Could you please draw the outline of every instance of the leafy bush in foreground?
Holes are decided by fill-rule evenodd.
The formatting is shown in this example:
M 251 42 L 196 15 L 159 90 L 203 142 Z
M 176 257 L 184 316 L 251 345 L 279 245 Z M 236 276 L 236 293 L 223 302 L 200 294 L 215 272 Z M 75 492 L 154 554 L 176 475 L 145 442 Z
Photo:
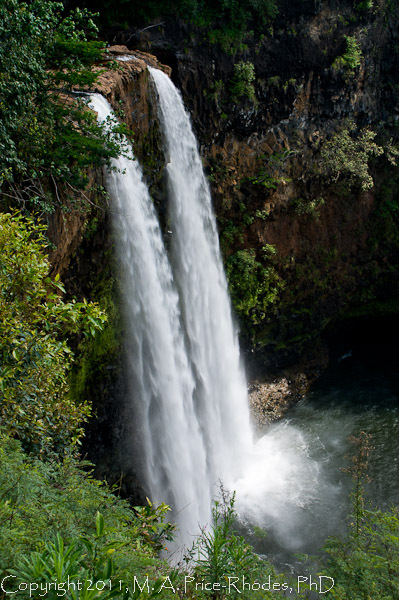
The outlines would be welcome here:
M 87 335 L 94 335 L 102 326 L 106 317 L 95 303 L 63 302 L 61 294 L 64 290 L 57 277 L 53 283 L 48 276 L 50 265 L 45 253 L 47 245 L 43 226 L 36 224 L 32 218 L 24 218 L 18 214 L 0 213 L 0 423 L 6 424 L 8 432 L 20 439 L 25 450 L 44 455 L 51 451 L 61 455 L 76 446 L 83 432 L 82 425 L 90 413 L 90 407 L 83 401 L 79 404 L 72 402 L 68 396 L 67 375 L 72 358 L 71 351 L 65 340 L 65 334 L 82 330 Z
M 161 560 L 154 558 L 156 552 L 171 535 L 173 527 L 164 522 L 166 508 L 163 504 L 157 508 L 151 505 L 147 510 L 130 508 L 127 503 L 116 496 L 102 483 L 92 478 L 87 471 L 88 465 L 69 458 L 63 461 L 46 461 L 28 456 L 22 450 L 19 442 L 0 431 L 0 578 L 10 573 L 18 576 L 15 581 L 42 582 L 54 580 L 65 581 L 68 574 L 74 577 L 105 580 L 113 574 L 128 582 L 130 573 L 143 578 L 146 572 L 155 580 L 167 569 Z M 57 570 L 62 562 L 64 566 L 61 579 Z M 78 596 L 92 599 L 98 595 Z M 6 582 L 15 583 L 13 578 Z

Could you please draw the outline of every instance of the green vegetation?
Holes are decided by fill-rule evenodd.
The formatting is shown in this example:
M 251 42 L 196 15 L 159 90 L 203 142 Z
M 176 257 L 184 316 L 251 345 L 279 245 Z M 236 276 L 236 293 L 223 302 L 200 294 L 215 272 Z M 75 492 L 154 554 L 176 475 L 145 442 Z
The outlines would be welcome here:
M 226 259 L 226 272 L 233 305 L 245 328 L 249 333 L 253 332 L 253 327 L 259 324 L 266 318 L 268 310 L 277 300 L 283 284 L 274 266 L 270 264 L 266 266 L 257 259 L 255 249 L 249 249 L 237 250 Z M 263 248 L 263 261 L 269 262 L 276 249 L 272 246 L 268 245 Z
M 90 276 L 90 295 L 107 315 L 107 320 L 103 327 L 94 337 L 86 338 L 79 345 L 77 358 L 74 362 L 69 378 L 70 396 L 77 403 L 83 398 L 94 403 L 98 389 L 102 389 L 103 399 L 107 398 L 105 390 L 112 388 L 112 384 L 115 373 L 113 369 L 108 369 L 112 365 L 116 367 L 120 364 L 121 346 L 123 337 L 121 319 L 118 303 L 118 288 L 115 275 L 116 267 L 112 249 L 105 252 L 101 270 Z M 83 246 L 81 253 L 82 258 L 87 251 L 87 247 Z
M 234 508 L 235 494 L 230 496 L 222 487 L 220 500 L 215 501 L 212 512 L 213 520 L 211 527 L 203 528 L 186 558 L 191 566 L 190 581 L 192 587 L 199 584 L 194 598 L 204 598 L 211 597 L 215 599 L 232 598 L 241 598 L 245 600 L 261 598 L 280 598 L 279 589 L 281 578 L 277 576 L 272 566 L 256 554 L 251 546 L 236 531 L 237 515 Z M 274 590 L 258 590 L 256 582 L 266 582 L 270 576 Z M 213 593 L 202 589 L 200 584 L 205 581 L 213 587 Z M 249 591 L 242 586 L 242 581 L 251 582 L 251 587 Z M 225 583 L 232 583 L 230 587 Z
M 295 199 L 290 203 L 296 213 L 299 215 L 309 215 L 317 219 L 319 216 L 320 207 L 324 205 L 324 199 L 321 197 L 311 199 L 307 199 L 299 198 Z
M 87 471 L 89 465 L 77 460 L 77 449 L 83 432 L 82 425 L 90 413 L 90 405 L 83 400 L 73 401 L 68 393 L 67 374 L 74 358 L 65 336 L 79 333 L 91 338 L 103 327 L 105 316 L 94 303 L 62 300 L 64 289 L 57 275 L 53 282 L 48 276 L 50 266 L 45 253 L 47 245 L 44 226 L 35 223 L 34 218 L 0 212 L 0 383 L 2 392 L 0 410 L 0 576 L 12 575 L 7 589 L 15 591 L 17 584 L 47 585 L 56 581 L 84 581 L 86 586 L 79 595 L 66 597 L 84 599 L 123 597 L 121 590 L 89 590 L 90 581 L 108 586 L 111 576 L 129 582 L 129 573 L 143 574 L 150 571 L 155 581 L 166 568 L 155 556 L 172 534 L 173 526 L 164 519 L 169 509 L 165 505 L 131 508 L 100 483 L 91 478 Z M 57 599 L 57 590 L 53 588 L 46 597 Z M 21 592 L 19 597 L 27 598 L 30 594 Z
M 350 471 L 353 477 L 352 510 L 349 516 L 349 528 L 345 539 L 329 538 L 320 554 L 325 558 L 313 557 L 313 568 L 321 561 L 322 565 L 319 574 L 334 579 L 334 585 L 327 597 L 339 600 L 373 600 L 379 598 L 386 600 L 396 600 L 399 590 L 399 521 L 396 509 L 384 512 L 365 508 L 363 481 L 367 480 L 366 466 L 370 445 L 369 435 L 362 433 L 359 438 L 353 440 L 357 448 Z M 213 513 L 213 525 L 208 529 L 204 529 L 194 544 L 189 556 L 191 563 L 191 575 L 195 582 L 207 581 L 214 586 L 213 594 L 200 588 L 194 597 L 199 598 L 211 597 L 215 599 L 238 597 L 245 599 L 268 598 L 284 598 L 284 585 L 297 591 L 297 584 L 287 575 L 278 575 L 267 561 L 261 559 L 236 531 L 236 514 L 234 508 L 234 493 L 231 497 L 222 489 L 222 500 L 215 502 Z M 226 582 L 229 576 L 254 583 L 252 590 L 240 589 L 240 593 L 233 587 L 226 594 Z M 269 576 L 274 588 L 270 590 L 257 588 L 255 583 L 268 581 Z M 296 597 L 309 598 L 308 591 L 305 586 Z
M 100 71 L 92 68 L 95 63 L 101 60 L 104 47 L 102 42 L 87 39 L 97 32 L 89 12 L 77 9 L 65 17 L 62 3 L 37 0 L 27 3 L 17 0 L 5 0 L 0 7 L 0 199 L 18 201 L 25 207 L 49 211 L 53 210 L 55 196 L 61 203 L 62 190 L 57 186 L 85 188 L 87 181 L 86 167 L 101 165 L 121 152 L 121 140 L 116 134 L 122 129 L 119 125 L 114 128 L 115 136 L 97 123 L 96 116 L 86 109 L 86 100 L 71 95 L 72 91 L 81 90 L 95 81 Z
M 343 69 L 350 73 L 352 73 L 360 66 L 362 57 L 362 52 L 359 43 L 354 36 L 345 36 L 346 44 L 346 49 L 345 53 L 341 56 L 337 57 L 334 61 L 332 67 L 337 70 Z
M 330 539 L 324 547 L 328 555 L 327 564 L 324 572 L 333 578 L 337 583 L 331 591 L 331 597 L 338 600 L 362 600 L 366 598 L 375 598 L 387 600 L 393 600 L 399 596 L 399 517 L 397 509 L 385 511 L 360 509 L 352 515 L 358 519 L 350 527 L 348 536 L 345 540 L 337 539 Z
M 220 240 L 222 249 L 225 255 L 229 253 L 236 243 L 241 244 L 243 243 L 243 239 L 242 228 L 234 224 L 232 220 L 228 220 L 221 234 Z
M 264 209 L 262 210 L 257 209 L 255 212 L 255 216 L 259 219 L 265 221 L 268 219 L 270 212 Z
M 224 82 L 221 80 L 216 80 L 213 84 L 210 90 L 207 92 L 203 91 L 208 99 L 213 101 L 216 105 L 216 106 L 220 108 L 221 100 L 222 95 L 224 90 Z
M 0 431 L 0 577 L 10 573 L 17 577 L 8 580 L 9 588 L 14 589 L 18 582 L 42 584 L 58 581 L 65 582 L 69 574 L 71 581 L 79 579 L 89 585 L 89 579 L 108 581 L 111 576 L 128 581 L 128 573 L 140 575 L 149 572 L 156 579 L 156 574 L 167 570 L 160 560 L 155 559 L 155 554 L 171 536 L 174 527 L 164 520 L 168 509 L 164 504 L 157 508 L 151 505 L 134 509 L 87 473 L 88 465 L 69 457 L 63 461 L 38 459 L 24 453 L 19 442 Z M 97 593 L 75 596 L 87 600 L 104 596 Z M 58 596 L 54 592 L 46 597 L 54 599 Z M 29 594 L 20 594 L 25 599 Z
M 385 600 L 394 600 L 399 595 L 399 517 L 397 507 L 386 512 L 366 507 L 364 483 L 368 481 L 367 466 L 369 455 L 372 449 L 370 435 L 363 431 L 358 438 L 351 438 L 357 450 L 352 458 L 352 466 L 347 470 L 351 473 L 354 483 L 354 488 L 351 495 L 352 503 L 352 511 L 349 517 L 348 532 L 345 539 L 331 538 L 327 541 L 324 548 L 328 556 L 324 573 L 334 578 L 336 583 L 331 591 L 331 597 L 337 600 L 359 600 L 379 598 Z
M 87 473 L 87 465 L 74 457 L 81 422 L 87 415 L 87 405 L 76 405 L 69 399 L 65 379 L 72 355 L 65 341 L 60 339 L 61 332 L 84 330 L 89 339 L 103 325 L 104 317 L 95 305 L 62 301 L 63 287 L 59 280 L 52 282 L 47 277 L 49 266 L 44 254 L 46 245 L 43 228 L 31 218 L 2 213 L 1 217 L 0 240 L 1 253 L 0 270 L 1 284 L 0 321 L 2 325 L 1 376 L 5 428 L 0 428 L 0 576 L 14 576 L 7 580 L 7 591 L 14 591 L 26 582 L 39 586 L 54 585 L 46 597 L 55 600 L 63 588 L 54 588 L 55 580 L 84 585 L 78 594 L 72 589 L 66 597 L 90 600 L 117 598 L 146 598 L 179 599 L 178 587 L 184 588 L 184 578 L 189 578 L 187 598 L 284 598 L 282 588 L 241 590 L 231 586 L 228 595 L 222 585 L 229 576 L 257 583 L 270 579 L 278 587 L 290 578 L 276 575 L 271 565 L 258 557 L 249 544 L 237 533 L 234 500 L 226 495 L 214 507 L 212 524 L 203 529 L 186 558 L 186 566 L 178 571 L 172 569 L 156 556 L 173 535 L 173 526 L 165 520 L 169 508 L 164 505 L 132 508 Z M 330 596 L 339 600 L 363 600 L 371 588 L 375 597 L 394 600 L 398 594 L 399 522 L 396 511 L 383 512 L 366 508 L 362 483 L 367 448 L 364 443 L 355 458 L 353 472 L 355 483 L 352 514 L 347 539 L 329 539 L 325 547 L 329 562 L 322 561 L 321 572 L 337 581 Z M 271 303 L 273 294 L 270 285 L 273 275 L 256 259 L 254 251 L 232 254 L 243 274 L 232 282 L 241 285 L 235 291 L 250 322 L 265 316 L 256 312 L 259 305 Z M 263 260 L 270 261 L 275 251 L 272 246 L 265 246 Z M 18 594 L 24 600 L 29 597 L 29 589 Z M 213 591 L 200 586 L 204 581 L 213 586 Z M 134 576 L 141 582 L 142 591 L 135 585 Z M 144 585 L 148 574 L 149 589 Z
M 155 556 L 171 537 L 174 527 L 165 520 L 169 508 L 163 504 L 132 508 L 89 474 L 90 465 L 78 459 L 77 450 L 83 433 L 82 425 L 90 413 L 90 405 L 82 399 L 71 399 L 66 379 L 74 357 L 65 336 L 80 334 L 90 339 L 103 327 L 106 317 L 95 303 L 62 300 L 64 289 L 57 275 L 53 282 L 48 276 L 50 265 L 45 253 L 47 246 L 44 226 L 36 223 L 32 217 L 24 217 L 16 213 L 0 213 L 0 382 L 2 394 L 0 408 L 0 577 L 7 577 L 6 592 L 17 591 L 20 598 L 37 597 L 38 586 L 49 586 L 46 597 L 55 600 L 63 590 L 55 586 L 55 582 L 65 585 L 68 577 L 71 583 L 83 582 L 83 587 L 76 595 L 73 589 L 65 597 L 89 600 L 100 598 L 138 598 L 133 592 L 123 593 L 116 582 L 120 580 L 129 585 L 132 572 L 138 576 L 150 573 L 154 587 L 162 585 L 162 574 L 170 569 Z M 9 597 L 2 589 L 0 598 Z M 33 585 L 32 593 L 25 585 Z
M 233 101 L 236 102 L 244 96 L 253 102 L 255 99 L 255 90 L 253 84 L 255 80 L 255 74 L 254 65 L 249 62 L 240 61 L 240 62 L 234 65 L 234 73 L 230 83 L 230 91 Z
M 275 18 L 278 11 L 276 0 L 253 0 L 243 3 L 238 0 L 149 0 L 144 3 L 137 0 L 119 0 L 115 2 L 104 0 L 102 4 L 101 19 L 106 26 L 112 25 L 127 26 L 140 20 L 143 22 L 170 17 L 175 18 L 177 17 L 202 29 L 211 43 L 219 43 L 226 52 L 240 48 L 243 39 L 251 29 L 263 26 Z M 93 10 L 98 9 L 98 4 L 91 0 L 87 0 L 82 4 Z
M 279 75 L 275 76 L 273 76 L 268 78 L 267 82 L 269 85 L 278 87 L 280 83 L 280 79 L 281 79 Z
M 81 331 L 90 336 L 103 326 L 105 316 L 94 303 L 64 302 L 60 294 L 65 291 L 57 276 L 53 282 L 48 277 L 50 266 L 45 254 L 46 242 L 43 226 L 35 224 L 32 218 L 24 218 L 15 214 L 0 213 L 0 383 L 2 394 L 0 402 L 0 413 L 2 421 L 7 423 L 7 430 L 21 441 L 25 450 L 40 454 L 48 454 L 51 450 L 61 455 L 76 445 L 82 434 L 81 425 L 90 412 L 89 406 L 83 402 L 79 406 L 68 399 L 66 377 L 72 358 L 72 353 L 65 340 L 65 332 L 74 333 Z
M 238 534 L 234 498 L 222 489 L 220 499 L 214 503 L 212 524 L 203 529 L 178 569 L 172 569 L 155 555 L 171 537 L 174 528 L 164 520 L 169 508 L 164 505 L 132 508 L 84 471 L 86 465 L 69 458 L 63 461 L 46 461 L 28 456 L 22 450 L 19 442 L 0 431 L 0 577 L 14 576 L 4 581 L 5 589 L 10 592 L 19 589 L 18 597 L 26 600 L 31 592 L 23 584 L 32 585 L 33 597 L 47 589 L 46 599 L 55 600 L 62 594 L 69 576 L 69 584 L 81 585 L 79 592 L 71 585 L 65 597 L 76 600 L 159 598 L 163 600 L 181 598 L 178 588 L 185 590 L 184 597 L 191 599 L 209 598 L 224 600 L 231 598 L 279 600 L 285 598 L 283 586 L 296 586 L 289 575 L 277 575 L 270 564 L 256 554 L 251 546 Z M 363 485 L 369 446 L 368 436 L 364 434 L 356 442 L 359 447 L 350 470 L 355 479 L 348 533 L 344 539 L 330 538 L 322 549 L 328 558 L 313 557 L 313 565 L 319 564 L 320 573 L 335 580 L 329 597 L 339 600 L 359 600 L 379 598 L 395 600 L 399 590 L 399 520 L 396 510 L 384 512 L 366 508 Z M 261 585 L 270 580 L 274 588 L 262 590 Z M 241 581 L 251 582 L 251 589 L 242 588 Z M 305 599 L 307 593 L 304 587 L 297 597 Z
M 374 6 L 374 1 L 372 0 L 363 0 L 355 4 L 355 10 L 360 13 L 364 13 L 370 11 Z
M 296 155 L 296 151 L 287 149 L 280 152 L 275 152 L 270 155 L 263 155 L 258 157 L 258 160 L 262 162 L 262 165 L 257 175 L 247 179 L 253 184 L 262 186 L 267 189 L 271 189 L 275 190 L 280 183 L 284 184 L 289 182 L 292 180 L 284 175 L 287 168 L 287 164 L 292 156 Z
M 369 161 L 371 157 L 383 155 L 384 151 L 382 147 L 376 144 L 375 139 L 377 133 L 365 128 L 358 132 L 355 123 L 352 121 L 347 124 L 343 130 L 334 134 L 330 140 L 324 142 L 321 149 L 322 169 L 330 175 L 332 181 L 335 182 L 343 176 L 348 182 L 350 187 L 358 186 L 362 190 L 367 190 L 372 188 L 374 184 L 373 179 L 369 171 Z

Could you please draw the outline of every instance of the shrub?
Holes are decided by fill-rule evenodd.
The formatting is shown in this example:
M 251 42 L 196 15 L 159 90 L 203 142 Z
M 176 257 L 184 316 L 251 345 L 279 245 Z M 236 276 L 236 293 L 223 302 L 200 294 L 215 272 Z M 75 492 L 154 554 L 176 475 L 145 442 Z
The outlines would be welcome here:
M 266 317 L 267 311 L 276 301 L 282 288 L 282 282 L 273 266 L 265 266 L 256 259 L 255 249 L 246 249 L 237 251 L 226 259 L 226 269 L 233 305 L 238 314 L 249 329 L 258 324 Z M 269 246 L 265 252 L 270 255 L 275 250 L 273 246 Z
M 369 161 L 372 156 L 380 156 L 384 152 L 383 148 L 374 142 L 376 133 L 368 129 L 363 129 L 357 133 L 356 125 L 351 120 L 342 131 L 334 134 L 331 140 L 325 142 L 321 149 L 321 157 L 323 162 L 322 169 L 330 174 L 331 178 L 335 182 L 342 176 L 347 177 L 350 186 L 358 185 L 363 190 L 367 190 L 372 188 L 374 183 L 369 171 Z
M 231 496 L 222 488 L 221 493 L 221 499 L 214 502 L 212 513 L 213 521 L 211 526 L 203 529 L 186 558 L 187 563 L 191 566 L 191 580 L 188 580 L 193 589 L 197 583 L 195 598 L 210 597 L 214 600 L 224 598 L 241 598 L 245 600 L 260 598 L 281 598 L 279 592 L 262 590 L 257 593 L 257 582 L 266 583 L 269 576 L 274 583 L 278 582 L 278 578 L 270 564 L 256 555 L 252 547 L 236 531 L 236 522 L 237 516 L 234 508 L 235 494 Z M 207 590 L 202 586 L 205 582 L 208 586 Z M 247 589 L 242 583 L 247 582 Z
M 234 65 L 234 73 L 230 83 L 230 90 L 232 98 L 235 102 L 239 99 L 244 96 L 253 101 L 255 100 L 255 90 L 253 84 L 255 80 L 255 72 L 254 65 L 249 62 L 240 61 L 240 62 Z
M 362 57 L 362 52 L 359 43 L 354 36 L 345 36 L 346 44 L 346 49 L 345 53 L 341 56 L 336 58 L 332 66 L 335 70 L 344 69 L 350 72 L 352 72 L 360 66 Z

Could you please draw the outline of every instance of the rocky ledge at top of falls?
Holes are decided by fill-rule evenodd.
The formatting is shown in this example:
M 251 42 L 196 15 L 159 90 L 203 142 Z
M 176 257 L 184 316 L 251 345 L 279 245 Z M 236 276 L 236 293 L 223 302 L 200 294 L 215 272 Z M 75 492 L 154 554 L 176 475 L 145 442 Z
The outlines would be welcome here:
M 93 91 L 103 94 L 110 102 L 118 98 L 124 98 L 132 91 L 134 79 L 139 75 L 147 71 L 147 65 L 160 69 L 170 76 L 171 72 L 171 67 L 161 64 L 156 57 L 148 53 L 137 50 L 132 51 L 123 45 L 115 45 L 107 48 L 106 60 L 111 62 L 118 60 L 117 68 L 108 69 L 105 71 L 100 67 L 96 67 L 100 73 L 97 82 L 93 88 Z M 119 59 L 124 56 L 124 60 Z M 140 88 L 137 92 L 142 91 Z

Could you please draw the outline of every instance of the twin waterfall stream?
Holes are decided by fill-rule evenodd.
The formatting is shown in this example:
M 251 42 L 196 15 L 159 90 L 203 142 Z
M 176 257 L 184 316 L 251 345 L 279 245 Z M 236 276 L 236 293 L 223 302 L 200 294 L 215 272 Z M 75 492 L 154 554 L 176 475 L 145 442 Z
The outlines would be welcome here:
M 123 156 L 114 161 L 115 170 L 107 170 L 106 185 L 112 200 L 112 214 L 123 281 L 125 305 L 128 327 L 126 338 L 132 395 L 140 400 L 140 420 L 147 487 L 154 502 L 167 502 L 173 509 L 172 520 L 178 524 L 177 546 L 191 546 L 200 526 L 210 525 L 212 500 L 217 496 L 220 480 L 229 491 L 237 490 L 237 509 L 244 522 L 275 528 L 281 537 L 292 537 L 292 527 L 297 511 L 312 500 L 310 491 L 321 485 L 318 463 L 307 456 L 305 443 L 300 432 L 286 424 L 256 441 L 251 428 L 246 386 L 219 247 L 217 231 L 210 196 L 195 138 L 179 92 L 164 72 L 148 67 L 158 95 L 159 114 L 165 146 L 170 236 L 170 248 L 166 251 L 156 213 L 137 161 Z M 101 122 L 113 117 L 112 108 L 102 96 L 93 93 L 90 103 Z

